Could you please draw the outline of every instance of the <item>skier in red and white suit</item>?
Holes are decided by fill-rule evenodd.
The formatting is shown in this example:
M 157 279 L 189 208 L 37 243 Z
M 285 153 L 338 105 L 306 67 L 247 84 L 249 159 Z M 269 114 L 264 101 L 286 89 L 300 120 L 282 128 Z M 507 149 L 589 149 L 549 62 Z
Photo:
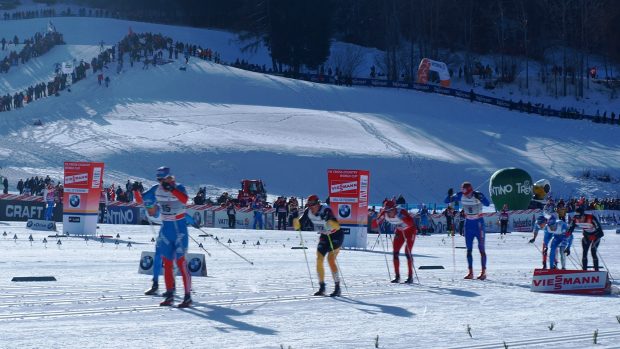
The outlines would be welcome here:
M 413 283 L 413 265 L 412 250 L 417 232 L 417 229 L 413 218 L 406 209 L 398 208 L 393 200 L 389 200 L 384 202 L 384 206 L 374 222 L 373 226 L 378 226 L 381 233 L 387 234 L 394 233 L 395 235 L 393 242 L 393 261 L 396 276 L 392 283 L 400 283 L 399 260 L 399 254 L 401 248 L 406 241 L 405 249 L 405 254 L 407 259 L 408 273 L 408 277 L 405 283 Z

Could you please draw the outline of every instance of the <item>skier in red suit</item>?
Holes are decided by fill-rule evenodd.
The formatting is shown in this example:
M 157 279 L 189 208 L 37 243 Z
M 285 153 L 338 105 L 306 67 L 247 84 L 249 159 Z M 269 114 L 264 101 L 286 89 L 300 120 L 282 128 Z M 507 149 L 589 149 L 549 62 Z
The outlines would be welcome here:
M 395 279 L 390 282 L 395 283 L 400 283 L 399 260 L 399 255 L 401 247 L 406 243 L 405 248 L 405 254 L 407 259 L 408 273 L 408 277 L 404 283 L 413 283 L 413 263 L 412 250 L 417 232 L 417 229 L 413 218 L 406 209 L 398 208 L 393 200 L 389 200 L 384 202 L 384 206 L 376 219 L 373 223 L 374 226 L 379 227 L 381 233 L 387 234 L 394 233 L 395 235 L 393 242 L 393 257 L 394 269 L 396 274 Z

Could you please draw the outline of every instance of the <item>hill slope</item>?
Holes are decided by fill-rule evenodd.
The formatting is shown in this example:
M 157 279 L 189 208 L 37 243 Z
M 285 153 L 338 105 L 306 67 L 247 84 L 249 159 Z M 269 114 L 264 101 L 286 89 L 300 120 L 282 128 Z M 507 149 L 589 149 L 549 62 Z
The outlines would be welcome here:
M 551 178 L 554 192 L 565 195 L 583 192 L 592 195 L 617 194 L 617 184 L 584 181 L 579 178 L 584 169 L 605 171 L 618 178 L 620 151 L 617 146 L 618 127 L 522 114 L 452 98 L 409 91 L 321 85 L 253 73 L 192 58 L 185 72 L 180 61 L 142 71 L 140 63 L 116 76 L 114 64 L 108 68 L 112 80 L 110 88 L 98 87 L 95 76 L 90 76 L 59 97 L 48 98 L 31 104 L 20 110 L 0 114 L 0 159 L 6 175 L 14 182 L 27 173 L 61 173 L 63 160 L 100 160 L 106 163 L 107 181 L 124 181 L 128 178 L 152 178 L 154 169 L 163 164 L 171 166 L 182 182 L 195 186 L 205 183 L 224 188 L 236 188 L 241 178 L 263 178 L 271 193 L 290 195 L 325 194 L 327 168 L 358 168 L 371 170 L 371 200 L 376 203 L 384 197 L 402 193 L 411 201 L 438 202 L 448 187 L 470 179 L 476 186 L 484 183 L 496 169 L 515 166 L 527 170 L 534 179 Z M 1 86 L 26 86 L 22 73 L 34 66 L 50 67 L 63 57 L 93 58 L 100 41 L 112 42 L 112 35 L 119 41 L 131 22 L 70 18 L 55 22 L 57 29 L 65 34 L 68 45 L 61 46 L 0 78 Z M 134 31 L 160 31 L 166 35 L 185 35 L 185 40 L 207 31 L 132 22 Z M 0 29 L 34 31 L 42 20 L 11 22 L 17 27 Z M 104 24 L 109 30 L 102 39 L 95 30 L 86 30 L 86 24 L 91 29 Z M 42 119 L 44 127 L 31 127 L 32 119 Z M 36 76 L 46 77 L 45 72 L 35 72 Z M 226 34 L 211 32 L 212 37 Z

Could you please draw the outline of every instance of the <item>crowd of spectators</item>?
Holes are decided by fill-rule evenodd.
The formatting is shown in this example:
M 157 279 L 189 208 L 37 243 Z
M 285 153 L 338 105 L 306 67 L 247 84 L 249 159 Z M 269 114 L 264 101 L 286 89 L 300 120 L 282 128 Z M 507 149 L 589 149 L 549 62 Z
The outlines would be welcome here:
M 57 74 L 53 79 L 47 83 L 43 82 L 32 85 L 23 91 L 15 92 L 12 96 L 9 92 L 0 96 L 0 112 L 21 108 L 26 104 L 38 99 L 57 94 L 58 91 L 64 89 L 67 82 L 67 78 L 66 74 Z M 23 49 L 18 53 L 12 50 L 0 63 L 0 72 L 7 73 L 10 67 L 25 63 L 31 58 L 39 56 L 47 52 L 56 45 L 64 44 L 62 34 L 55 32 L 48 32 L 45 34 L 37 33 L 30 39 L 25 40 Z M 19 40 L 16 36 L 8 42 L 12 44 L 18 44 Z M 7 47 L 5 38 L 2 38 L 1 42 L 3 50 Z
M 54 31 L 49 31 L 44 34 L 38 32 L 32 37 L 23 41 L 23 46 L 21 51 L 12 50 L 0 63 L 0 72 L 7 74 L 11 66 L 15 66 L 28 62 L 31 58 L 39 56 L 47 52 L 56 45 L 64 44 L 63 37 L 61 33 Z M 15 47 L 20 44 L 20 40 L 16 35 L 7 41 L 4 37 L 0 40 L 2 51 L 8 49 L 10 45 L 14 45 Z
M 129 203 L 134 201 L 134 191 L 139 191 L 137 192 L 143 193 L 145 189 L 141 181 L 131 181 L 129 178 L 125 184 L 119 184 L 113 183 L 106 188 L 106 194 L 108 201 L 116 201 Z

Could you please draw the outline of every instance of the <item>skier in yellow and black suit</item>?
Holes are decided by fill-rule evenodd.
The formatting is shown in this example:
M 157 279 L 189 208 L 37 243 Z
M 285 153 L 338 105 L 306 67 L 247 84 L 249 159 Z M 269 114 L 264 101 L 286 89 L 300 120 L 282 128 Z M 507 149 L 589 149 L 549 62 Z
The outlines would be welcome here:
M 333 297 L 341 296 L 340 279 L 336 259 L 344 239 L 344 233 L 340 228 L 340 226 L 331 209 L 328 205 L 320 203 L 318 196 L 311 194 L 308 198 L 306 207 L 303 213 L 299 219 L 294 219 L 293 224 L 296 230 L 301 230 L 302 226 L 306 230 L 319 230 L 320 236 L 319 242 L 317 246 L 317 271 L 320 287 L 314 296 L 325 296 L 325 280 L 324 259 L 327 254 L 328 263 L 331 270 L 335 285 L 334 291 L 329 295 Z

